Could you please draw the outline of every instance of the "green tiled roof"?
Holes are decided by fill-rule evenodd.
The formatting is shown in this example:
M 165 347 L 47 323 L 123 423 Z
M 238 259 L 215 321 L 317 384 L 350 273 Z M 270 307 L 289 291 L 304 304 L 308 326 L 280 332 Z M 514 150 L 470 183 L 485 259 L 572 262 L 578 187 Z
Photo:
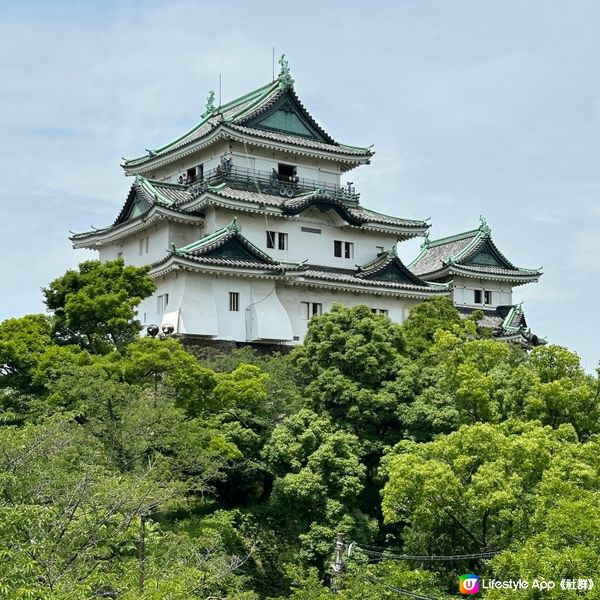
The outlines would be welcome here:
M 276 80 L 239 97 L 219 107 L 214 107 L 214 93 L 210 94 L 206 109 L 200 122 L 184 134 L 171 142 L 158 148 L 147 151 L 145 155 L 132 159 L 124 159 L 124 168 L 129 169 L 142 165 L 158 156 L 166 155 L 188 144 L 203 138 L 220 126 L 239 128 L 240 133 L 258 136 L 267 139 L 322 150 L 369 157 L 373 154 L 370 148 L 339 144 L 319 125 L 306 109 L 294 91 L 292 84 L 293 80 L 283 71 Z
M 535 280 L 542 274 L 540 269 L 527 269 L 515 266 L 512 262 L 508 260 L 491 239 L 491 229 L 482 217 L 480 227 L 477 229 L 435 240 L 429 240 L 427 236 L 422 245 L 419 255 L 409 264 L 409 268 L 418 275 L 427 279 L 445 275 L 451 272 L 464 274 L 468 276 L 479 276 L 483 278 L 489 277 L 499 279 L 505 278 L 512 281 Z

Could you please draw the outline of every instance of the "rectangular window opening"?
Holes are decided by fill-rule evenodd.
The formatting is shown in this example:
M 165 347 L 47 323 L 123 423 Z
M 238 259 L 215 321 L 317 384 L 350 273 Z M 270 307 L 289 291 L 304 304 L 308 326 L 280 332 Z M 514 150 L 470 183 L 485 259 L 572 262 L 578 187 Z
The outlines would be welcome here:
M 296 174 L 297 170 L 295 166 L 287 164 L 279 163 L 278 166 L 278 177 L 279 181 L 292 182 L 296 181 Z
M 322 232 L 322 230 L 317 228 L 305 227 L 301 227 L 301 231 L 303 232 L 317 234 L 321 234 Z
M 164 294 L 157 296 L 157 312 L 158 316 L 163 316 L 166 311 L 169 299 L 169 294 Z
M 280 250 L 287 250 L 288 248 L 288 234 L 286 233 L 278 233 L 278 240 L 279 244 L 278 246 Z
M 334 256 L 337 257 L 342 257 L 342 241 L 335 240 L 334 243 Z
M 301 301 L 301 310 L 303 319 L 308 320 L 313 316 L 322 314 L 322 303 L 307 302 Z
M 480 290 L 474 290 L 474 303 L 477 304 L 482 304 L 482 291 Z
M 491 305 L 492 303 L 492 292 L 490 291 L 485 291 L 484 294 L 484 303 L 487 305 Z
M 275 243 L 276 233 L 272 231 L 267 231 L 266 234 L 266 242 L 267 248 L 275 249 Z
M 229 310 L 233 312 L 238 312 L 239 310 L 239 293 L 237 292 L 229 292 Z

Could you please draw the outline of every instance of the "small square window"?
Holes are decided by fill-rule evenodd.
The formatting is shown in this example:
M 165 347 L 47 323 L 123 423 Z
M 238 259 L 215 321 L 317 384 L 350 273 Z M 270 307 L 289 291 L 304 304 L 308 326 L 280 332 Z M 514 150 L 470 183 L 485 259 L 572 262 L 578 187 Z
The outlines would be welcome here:
M 313 316 L 322 314 L 322 303 L 305 302 L 301 302 L 301 310 L 303 319 L 308 320 Z
M 233 312 L 238 312 L 239 310 L 239 293 L 237 292 L 229 292 L 229 310 Z

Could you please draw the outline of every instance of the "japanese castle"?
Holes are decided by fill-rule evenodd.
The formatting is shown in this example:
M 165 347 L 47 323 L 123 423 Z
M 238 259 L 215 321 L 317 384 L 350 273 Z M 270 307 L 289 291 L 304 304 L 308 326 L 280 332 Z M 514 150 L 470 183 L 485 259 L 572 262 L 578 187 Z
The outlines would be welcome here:
M 274 81 L 222 106 L 216 106 L 212 91 L 199 124 L 173 142 L 123 163 L 124 172 L 135 179 L 122 208 L 112 226 L 71 236 L 74 247 L 98 250 L 101 261 L 122 258 L 127 265 L 151 265 L 150 275 L 158 286 L 154 295 L 140 303 L 138 315 L 145 327 L 153 323 L 181 336 L 248 343 L 293 344 L 302 342 L 310 317 L 329 310 L 334 302 L 349 306 L 363 304 L 401 324 L 413 306 L 431 297 L 450 296 L 461 313 L 484 310 L 482 324 L 492 328 L 497 338 L 514 340 L 528 346 L 539 342 L 528 329 L 521 306 L 513 304 L 512 287 L 538 280 L 541 271 L 517 268 L 496 247 L 484 219 L 476 230 L 434 241 L 428 239 L 428 222 L 386 215 L 365 208 L 352 184 L 341 184 L 342 174 L 370 162 L 373 149 L 347 145 L 334 140 L 314 119 L 297 96 L 287 62 L 282 55 L 280 73 Z M 419 256 L 407 267 L 397 255 L 397 243 L 417 236 L 426 236 Z

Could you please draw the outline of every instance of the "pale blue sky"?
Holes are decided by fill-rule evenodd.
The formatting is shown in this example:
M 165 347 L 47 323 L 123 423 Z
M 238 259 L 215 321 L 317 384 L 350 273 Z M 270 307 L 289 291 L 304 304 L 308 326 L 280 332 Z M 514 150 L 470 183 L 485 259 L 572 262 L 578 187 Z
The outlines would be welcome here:
M 91 253 L 71 250 L 67 233 L 110 224 L 124 201 L 130 184 L 119 167 L 121 156 L 133 156 L 170 141 L 199 121 L 209 89 L 218 87 L 218 74 L 222 73 L 224 102 L 271 79 L 271 47 L 288 57 L 299 95 L 313 115 L 337 139 L 354 145 L 376 145 L 373 163 L 350 173 L 366 207 L 400 216 L 432 219 L 434 238 L 476 227 L 481 213 L 486 216 L 499 246 L 518 266 L 545 268 L 540 283 L 516 288 L 516 300 L 524 300 L 528 319 L 535 332 L 579 352 L 590 371 L 600 359 L 599 329 L 600 151 L 600 3 L 595 1 L 429 0 L 386 2 L 282 2 L 188 1 L 141 2 L 108 0 L 100 2 L 0 2 L 0 167 L 3 184 L 0 202 L 6 228 L 0 240 L 3 274 L 0 319 L 43 310 L 40 288 Z M 419 242 L 402 244 L 401 255 L 408 260 L 416 254 Z

